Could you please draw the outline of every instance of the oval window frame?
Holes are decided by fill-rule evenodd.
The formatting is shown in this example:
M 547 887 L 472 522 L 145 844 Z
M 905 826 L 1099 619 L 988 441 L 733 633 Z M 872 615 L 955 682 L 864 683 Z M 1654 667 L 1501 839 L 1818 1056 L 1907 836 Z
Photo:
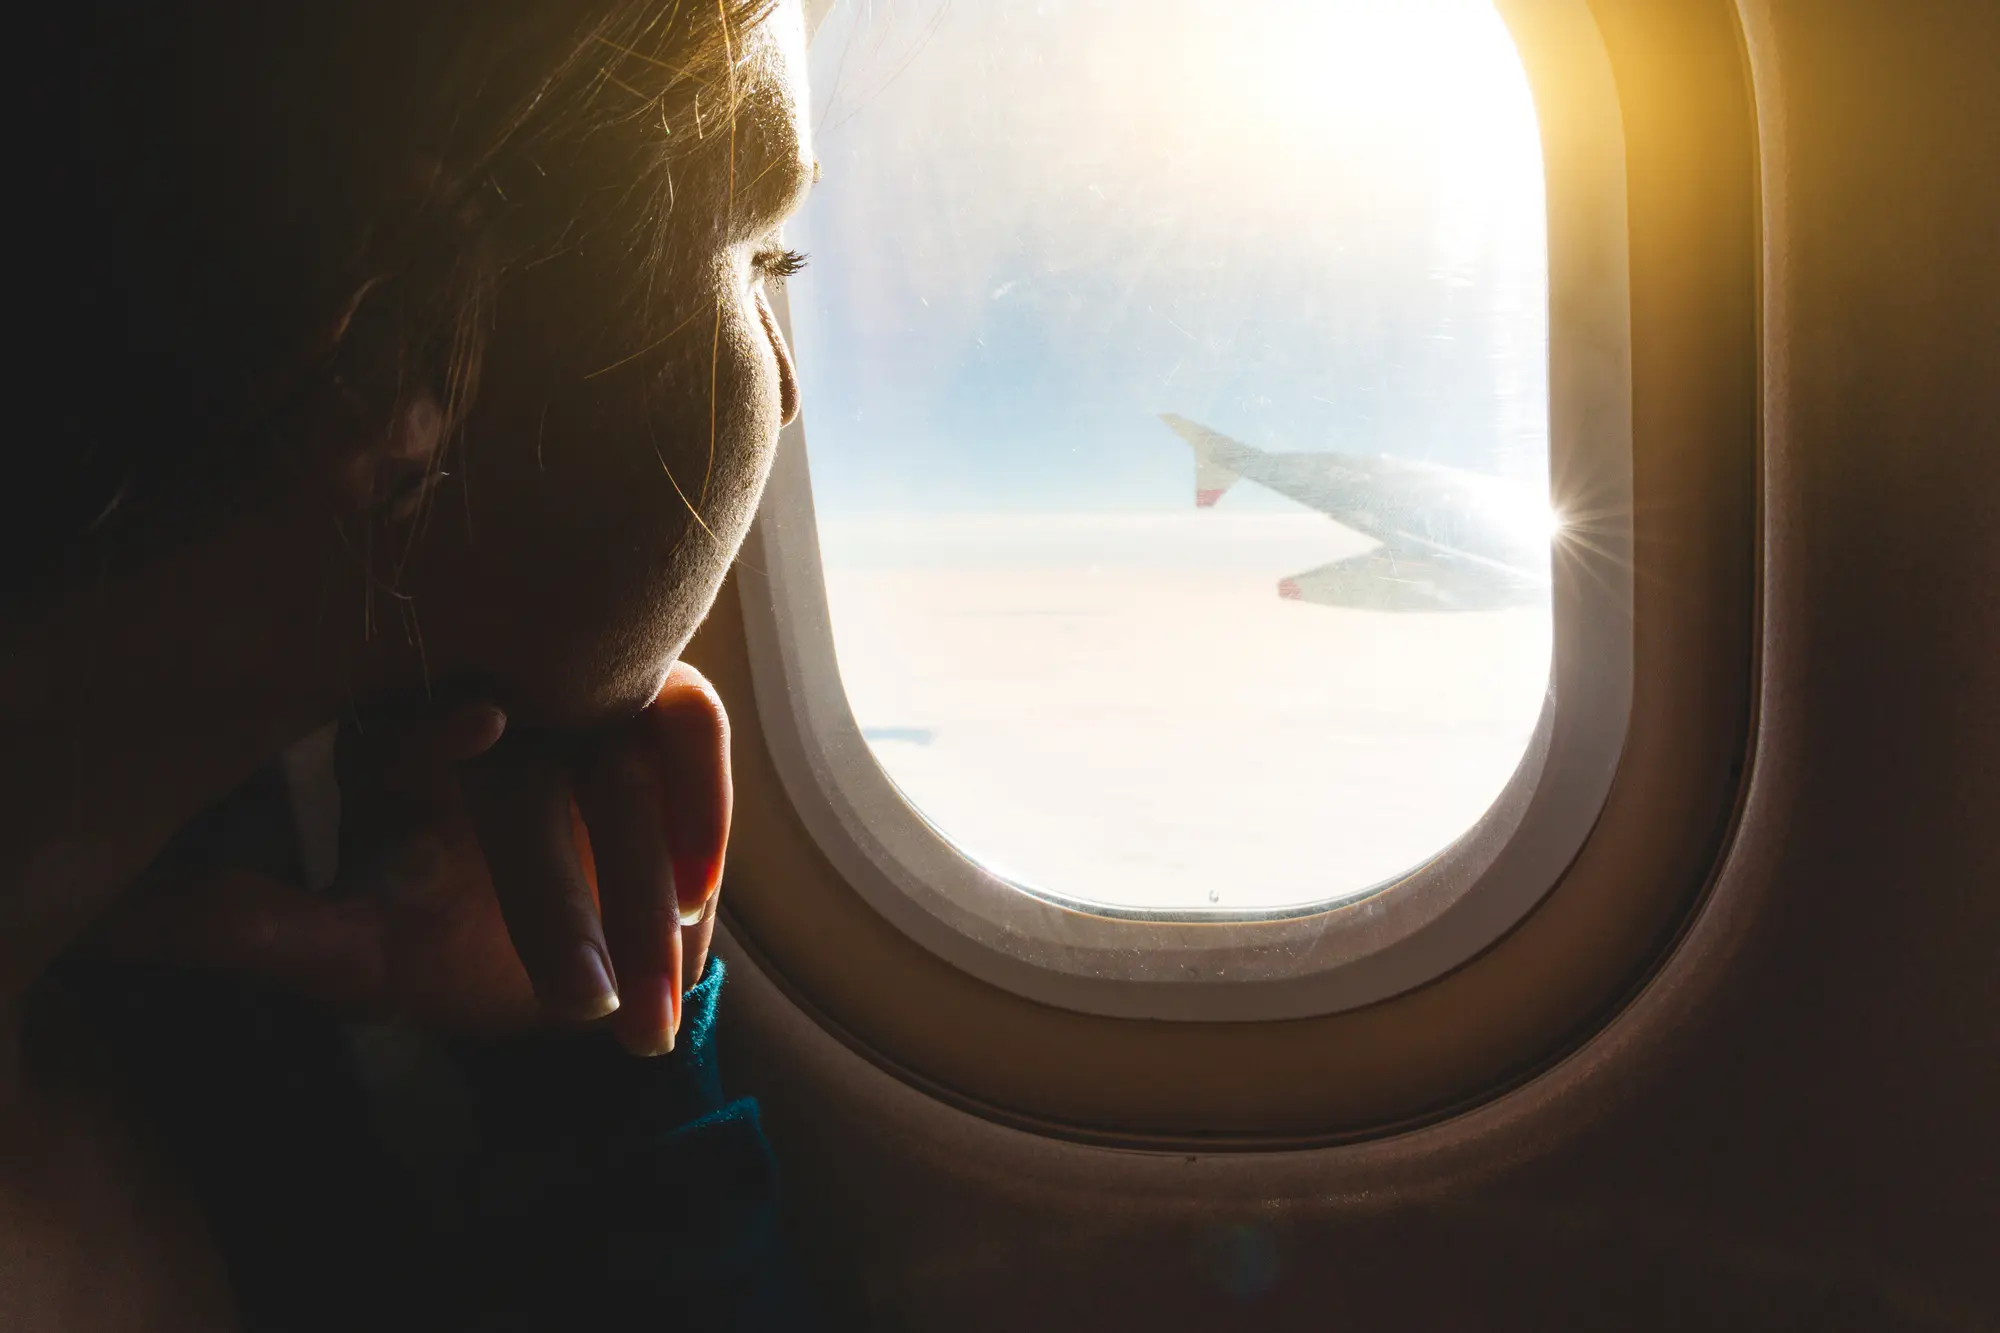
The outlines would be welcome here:
M 778 767 L 790 697 L 770 698 L 770 644 L 748 623 L 771 598 L 760 550 L 752 546 L 689 655 L 715 678 L 736 712 L 739 802 L 724 922 L 736 940 L 806 1011 L 880 1065 L 958 1105 L 1044 1132 L 1125 1143 L 1281 1146 L 1334 1141 L 1432 1117 L 1496 1090 L 1557 1055 L 1642 981 L 1696 901 L 1732 824 L 1754 729 L 1758 292 L 1756 145 L 1740 26 L 1728 0 L 1665 7 L 1639 0 L 1513 0 L 1502 6 L 1535 88 L 1552 188 L 1561 158 L 1550 130 L 1603 110 L 1576 72 L 1592 62 L 1614 76 L 1627 163 L 1634 492 L 1633 701 L 1626 743 L 1601 814 L 1564 873 L 1520 921 L 1463 964 L 1382 1001 L 1286 1020 L 1215 1016 L 1163 1022 L 1052 1005 L 991 982 L 917 941 L 869 901 L 820 842 Z
M 766 573 L 765 596 L 744 600 L 757 704 L 785 792 L 833 863 L 874 909 L 944 961 L 1032 1001 L 1104 1016 L 1182 1021 L 1287 1019 L 1360 1007 L 1415 988 L 1472 958 L 1527 914 L 1560 876 L 1589 832 L 1608 794 L 1629 719 L 1632 674 L 1630 341 L 1623 144 L 1614 81 L 1600 45 L 1580 71 L 1579 88 L 1596 106 L 1543 138 L 1548 222 L 1551 500 L 1558 512 L 1590 514 L 1590 540 L 1558 543 L 1553 562 L 1553 653 L 1542 715 L 1519 765 L 1493 806 L 1461 837 L 1394 879 L 1328 903 L 1285 912 L 1121 912 L 1013 884 L 966 855 L 911 804 L 871 755 L 841 684 L 820 556 L 808 462 L 808 411 L 786 429 L 744 557 Z M 789 338 L 789 300 L 774 292 L 774 313 Z M 1589 23 L 1579 4 L 1561 6 L 1572 25 Z

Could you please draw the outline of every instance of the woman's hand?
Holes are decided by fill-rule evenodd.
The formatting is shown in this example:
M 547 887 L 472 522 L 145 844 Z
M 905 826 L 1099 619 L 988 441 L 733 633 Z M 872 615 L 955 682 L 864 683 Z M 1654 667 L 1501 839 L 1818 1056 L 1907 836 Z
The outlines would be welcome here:
M 89 951 L 243 971 L 320 999 L 348 1014 L 464 1031 L 519 1029 L 545 1023 L 604 1023 L 635 1053 L 671 1050 L 684 990 L 698 978 L 707 958 L 730 818 L 727 718 L 711 686 L 694 668 L 677 664 L 654 702 L 630 724 L 586 737 L 508 734 L 499 711 L 476 704 L 436 716 L 381 723 L 342 738 L 341 872 L 333 890 L 318 894 L 253 871 L 221 866 L 146 877 L 92 933 Z
M 465 801 L 510 938 L 545 1013 L 584 1022 L 612 1013 L 610 1024 L 629 1048 L 645 1053 L 669 1050 L 679 1025 L 681 996 L 705 964 L 730 817 L 727 717 L 711 686 L 692 667 L 677 665 L 654 703 L 627 727 L 582 740 L 518 737 L 459 767 Z M 699 921 L 683 931 L 683 918 Z

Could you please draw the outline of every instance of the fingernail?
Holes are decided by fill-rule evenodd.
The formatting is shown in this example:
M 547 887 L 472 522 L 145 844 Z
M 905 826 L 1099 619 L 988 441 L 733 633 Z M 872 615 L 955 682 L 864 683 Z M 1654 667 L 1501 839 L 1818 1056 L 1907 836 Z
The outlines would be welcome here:
M 471 758 L 492 748 L 506 731 L 507 715 L 495 705 L 483 702 L 466 706 L 455 715 L 454 725 L 460 732 L 460 745 L 466 758 Z
M 715 904 L 718 895 L 712 893 L 695 904 L 677 904 L 678 922 L 683 929 L 701 924 L 705 920 Z
M 600 1018 L 618 1009 L 620 1000 L 603 957 L 595 947 L 586 943 L 578 947 L 572 978 L 573 993 L 578 1017 L 586 1019 Z
M 654 1003 L 645 1016 L 650 1020 L 643 1034 L 637 1036 L 630 1046 L 634 1053 L 645 1056 L 657 1056 L 669 1053 L 674 1049 L 678 1024 L 678 1000 L 674 978 L 663 976 L 656 979 Z
M 478 724 L 496 733 L 504 731 L 507 723 L 507 716 L 504 710 L 496 705 L 483 701 L 468 710 L 469 715 Z
M 680 1020 L 681 1001 L 677 966 L 674 975 L 660 977 L 661 998 L 663 1002 L 661 1015 L 662 1023 L 663 1043 L 659 1052 L 663 1054 L 670 1052 L 675 1048 Z

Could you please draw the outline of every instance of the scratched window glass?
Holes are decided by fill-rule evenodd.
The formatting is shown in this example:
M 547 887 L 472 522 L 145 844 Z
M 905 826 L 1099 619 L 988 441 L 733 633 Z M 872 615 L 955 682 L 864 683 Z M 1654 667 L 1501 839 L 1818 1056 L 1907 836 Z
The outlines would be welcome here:
M 938 833 L 1029 892 L 1113 908 L 1191 912 L 1283 909 L 1356 897 L 1427 861 L 1477 823 L 1521 762 L 1548 690 L 1551 641 L 1546 242 L 1538 124 L 1519 57 L 1493 8 L 1476 0 L 877 0 L 836 5 L 811 50 L 821 184 L 788 239 L 812 259 L 790 290 L 812 483 L 841 679 L 874 758 Z

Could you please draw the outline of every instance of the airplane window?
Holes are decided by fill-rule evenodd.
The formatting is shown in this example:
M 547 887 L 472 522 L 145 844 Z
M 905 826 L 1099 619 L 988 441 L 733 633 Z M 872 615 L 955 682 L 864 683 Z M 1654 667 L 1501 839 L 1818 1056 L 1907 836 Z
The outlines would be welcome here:
M 1480 821 L 1524 758 L 1549 688 L 1551 652 L 1547 251 L 1539 135 L 1529 87 L 1504 23 L 1484 0 L 940 0 L 887 4 L 836 6 L 811 48 L 822 182 L 787 240 L 813 259 L 787 291 L 806 412 L 811 491 L 840 678 L 869 752 L 940 836 L 1028 892 L 1108 910 L 1200 915 L 1294 909 L 1358 896 L 1432 858 Z

